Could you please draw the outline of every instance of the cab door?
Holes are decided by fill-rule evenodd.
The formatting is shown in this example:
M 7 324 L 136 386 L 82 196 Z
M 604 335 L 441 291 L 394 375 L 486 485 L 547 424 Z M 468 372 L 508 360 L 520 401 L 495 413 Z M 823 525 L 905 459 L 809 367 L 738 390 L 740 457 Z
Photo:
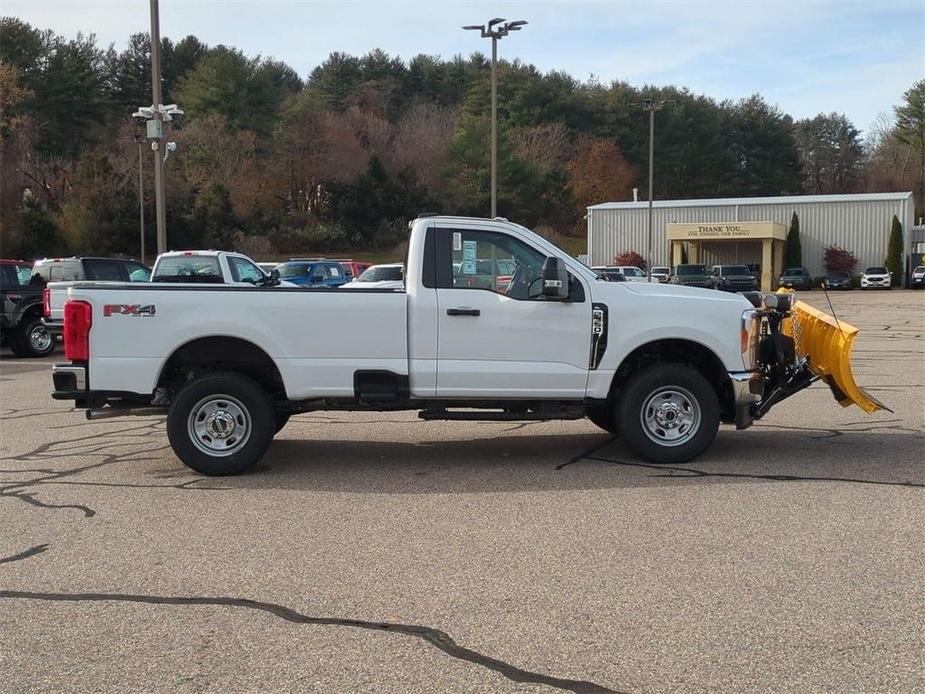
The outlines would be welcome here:
M 506 231 L 438 228 L 436 232 L 437 280 L 437 374 L 436 393 L 438 397 L 571 399 L 584 397 L 587 384 L 591 334 L 591 304 L 588 290 L 579 278 L 571 277 L 571 299 L 567 301 L 548 300 L 541 295 L 541 272 L 546 255 L 527 241 Z

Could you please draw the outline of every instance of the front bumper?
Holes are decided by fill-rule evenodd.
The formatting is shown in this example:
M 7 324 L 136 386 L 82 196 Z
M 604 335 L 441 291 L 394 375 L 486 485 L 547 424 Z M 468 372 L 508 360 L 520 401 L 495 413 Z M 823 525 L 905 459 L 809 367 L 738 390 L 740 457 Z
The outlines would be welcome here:
M 881 279 L 866 278 L 861 280 L 861 288 L 890 288 L 891 280 L 885 278 Z
M 763 393 L 763 382 L 759 374 L 753 371 L 744 372 L 728 372 L 732 389 L 735 412 L 735 422 L 737 430 L 747 428 L 753 423 L 752 406 L 760 401 Z

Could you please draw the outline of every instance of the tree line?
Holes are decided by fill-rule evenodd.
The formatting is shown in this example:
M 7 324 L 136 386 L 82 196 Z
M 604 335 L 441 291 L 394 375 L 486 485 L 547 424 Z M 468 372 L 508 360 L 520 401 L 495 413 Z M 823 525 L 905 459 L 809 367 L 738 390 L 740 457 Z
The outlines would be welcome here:
M 188 114 L 182 128 L 170 128 L 167 137 L 178 145 L 167 161 L 167 222 L 170 247 L 232 247 L 256 255 L 390 248 L 403 242 L 407 220 L 422 211 L 485 216 L 489 206 L 489 61 L 479 53 L 447 59 L 420 54 L 407 62 L 376 49 L 360 57 L 335 52 L 304 78 L 284 63 L 190 37 L 161 41 L 164 103 L 177 102 Z M 667 101 L 657 116 L 656 198 L 668 199 L 915 189 L 921 211 L 925 164 L 925 79 L 911 86 L 902 103 L 875 125 L 865 141 L 847 117 L 833 112 L 797 122 L 757 94 L 738 100 L 718 101 L 680 87 L 632 86 L 624 82 L 580 81 L 560 71 L 543 73 L 514 59 L 499 65 L 499 213 L 551 236 L 583 233 L 586 205 L 631 198 L 635 186 L 645 198 L 648 144 L 647 115 L 639 106 L 647 97 Z M 68 39 L 7 16 L 0 20 L 0 237 L 4 256 L 80 253 L 137 255 L 139 243 L 139 150 L 130 113 L 152 101 L 148 35 L 134 34 L 122 50 L 100 47 L 92 35 Z M 142 144 L 143 200 L 148 209 L 146 235 L 150 249 L 154 239 L 151 151 Z

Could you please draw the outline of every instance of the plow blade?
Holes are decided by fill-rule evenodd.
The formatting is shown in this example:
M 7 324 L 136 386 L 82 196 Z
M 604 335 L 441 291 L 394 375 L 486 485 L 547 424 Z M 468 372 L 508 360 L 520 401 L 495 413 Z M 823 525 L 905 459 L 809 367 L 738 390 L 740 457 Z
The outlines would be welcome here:
M 791 312 L 791 317 L 783 322 L 782 331 L 794 339 L 798 355 L 808 356 L 808 369 L 829 385 L 837 401 L 844 407 L 854 404 L 870 414 L 880 410 L 892 411 L 857 385 L 851 370 L 851 350 L 859 329 L 822 312 L 801 301 L 797 301 Z

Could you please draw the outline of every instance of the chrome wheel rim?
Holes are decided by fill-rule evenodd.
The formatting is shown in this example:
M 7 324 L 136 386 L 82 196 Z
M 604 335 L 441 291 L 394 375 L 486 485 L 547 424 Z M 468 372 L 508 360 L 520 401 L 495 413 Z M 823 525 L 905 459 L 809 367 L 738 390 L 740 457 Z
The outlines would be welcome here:
M 683 445 L 695 437 L 701 422 L 701 408 L 696 398 L 687 390 L 678 386 L 666 386 L 656 390 L 648 396 L 640 413 L 642 428 L 648 438 L 659 445 L 670 447 Z
M 240 450 L 249 440 L 252 428 L 250 412 L 239 399 L 223 394 L 214 394 L 201 399 L 191 410 L 188 420 L 188 432 L 191 440 L 200 451 L 210 456 L 221 457 L 229 456 Z
M 33 350 L 37 352 L 44 352 L 49 350 L 52 345 L 52 337 L 44 326 L 35 326 L 30 333 L 29 338 L 30 344 Z

